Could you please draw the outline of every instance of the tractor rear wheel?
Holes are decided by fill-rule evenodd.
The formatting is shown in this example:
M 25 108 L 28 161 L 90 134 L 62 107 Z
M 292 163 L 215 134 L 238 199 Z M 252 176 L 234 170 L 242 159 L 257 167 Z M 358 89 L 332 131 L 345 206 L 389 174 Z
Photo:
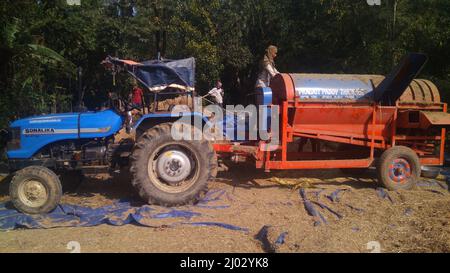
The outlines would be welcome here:
M 146 131 L 138 140 L 133 150 L 131 158 L 131 163 L 132 183 L 139 193 L 139 194 L 147 203 L 168 206 L 177 206 L 196 202 L 207 189 L 207 182 L 215 177 L 217 170 L 217 158 L 211 144 L 206 140 L 194 140 L 190 141 L 182 140 L 174 140 L 171 134 L 171 129 L 174 125 L 170 123 L 165 123 L 156 126 Z
M 58 205 L 62 195 L 62 187 L 58 176 L 48 168 L 40 166 L 29 166 L 17 172 L 12 179 L 9 190 L 11 200 L 16 209 L 24 213 L 33 214 L 47 213 L 53 210 Z
M 389 190 L 410 189 L 414 188 L 420 176 L 421 168 L 419 159 L 416 153 L 410 148 L 403 146 L 395 146 L 385 151 L 380 157 L 377 168 L 378 178 L 379 182 Z

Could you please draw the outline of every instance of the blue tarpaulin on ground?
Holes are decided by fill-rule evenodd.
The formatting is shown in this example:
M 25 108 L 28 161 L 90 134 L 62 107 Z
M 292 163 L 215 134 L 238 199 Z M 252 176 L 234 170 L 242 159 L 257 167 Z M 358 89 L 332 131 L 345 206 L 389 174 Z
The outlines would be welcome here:
M 194 210 L 198 208 L 205 209 L 205 203 L 213 202 L 219 200 L 225 191 L 210 191 L 201 202 L 196 206 L 187 206 L 180 208 L 168 208 L 148 205 L 138 206 L 132 206 L 130 202 L 126 201 L 119 201 L 114 204 L 97 208 L 65 204 L 60 205 L 54 210 L 48 214 L 36 215 L 29 215 L 19 212 L 12 207 L 11 203 L 0 203 L 0 230 L 10 230 L 20 228 L 28 228 L 33 229 L 44 228 L 67 227 L 86 227 L 104 224 L 119 226 L 130 224 L 152 227 L 174 227 L 178 225 L 209 226 L 213 226 L 240 231 L 246 231 L 248 229 L 224 223 L 207 221 L 186 222 L 195 217 L 208 216 Z M 228 206 L 208 206 L 207 209 L 220 209 L 225 208 Z

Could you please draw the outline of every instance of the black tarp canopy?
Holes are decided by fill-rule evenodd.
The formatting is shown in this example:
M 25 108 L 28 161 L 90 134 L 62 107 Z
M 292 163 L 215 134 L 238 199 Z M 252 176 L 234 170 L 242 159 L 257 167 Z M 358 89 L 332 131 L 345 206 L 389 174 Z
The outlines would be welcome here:
M 120 70 L 118 68 L 123 68 L 138 80 L 152 92 L 159 92 L 167 88 L 175 88 L 187 92 L 191 92 L 195 90 L 195 60 L 193 57 L 179 60 L 152 60 L 140 62 L 136 62 L 131 60 L 125 60 L 108 56 L 102 63 L 108 68 L 114 71 Z

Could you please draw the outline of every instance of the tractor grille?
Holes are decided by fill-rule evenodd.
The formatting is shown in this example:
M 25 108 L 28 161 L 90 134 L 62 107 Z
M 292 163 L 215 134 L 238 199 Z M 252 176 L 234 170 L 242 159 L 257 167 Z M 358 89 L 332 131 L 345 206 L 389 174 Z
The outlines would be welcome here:
M 21 134 L 20 127 L 13 127 L 9 129 L 9 137 L 7 145 L 7 149 L 8 151 L 21 149 L 20 148 L 21 140 Z

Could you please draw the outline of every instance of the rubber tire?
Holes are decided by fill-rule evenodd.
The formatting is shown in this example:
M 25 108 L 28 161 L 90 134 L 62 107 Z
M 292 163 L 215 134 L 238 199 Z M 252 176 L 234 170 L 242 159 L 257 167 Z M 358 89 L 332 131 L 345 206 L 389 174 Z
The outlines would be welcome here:
M 29 166 L 15 173 L 10 184 L 9 191 L 10 197 L 13 204 L 16 209 L 24 213 L 31 214 L 38 214 L 47 213 L 55 209 L 59 203 L 61 199 L 62 195 L 62 187 L 60 181 L 58 177 L 54 172 L 49 169 L 45 167 L 39 166 Z M 25 181 L 31 178 L 36 179 L 43 183 L 48 193 L 48 199 L 42 206 L 38 207 L 31 207 L 20 201 L 18 193 L 19 185 Z
M 379 159 L 377 169 L 378 181 L 386 188 L 390 190 L 395 190 L 406 189 L 404 190 L 412 189 L 416 186 L 416 182 L 420 179 L 421 170 L 419 157 L 417 155 L 413 150 L 407 147 L 403 146 L 396 146 L 387 150 L 383 153 Z M 403 184 L 392 181 L 389 176 L 389 166 L 395 158 L 403 158 L 408 162 L 411 167 L 411 177 L 407 182 Z
M 199 171 L 198 178 L 191 187 L 180 193 L 170 193 L 157 187 L 148 175 L 148 162 L 153 151 L 157 149 L 166 143 L 175 141 L 171 135 L 171 131 L 172 123 L 164 123 L 147 130 L 138 140 L 133 150 L 131 157 L 131 166 L 130 171 L 132 175 L 132 184 L 137 190 L 142 199 L 149 204 L 155 204 L 163 206 L 178 206 L 186 204 L 192 204 L 198 201 L 203 194 L 207 191 L 207 182 L 215 178 L 218 166 L 217 157 L 212 146 L 209 141 L 205 140 L 195 141 L 188 141 L 182 140 L 177 142 L 186 146 L 197 158 L 199 162 Z

